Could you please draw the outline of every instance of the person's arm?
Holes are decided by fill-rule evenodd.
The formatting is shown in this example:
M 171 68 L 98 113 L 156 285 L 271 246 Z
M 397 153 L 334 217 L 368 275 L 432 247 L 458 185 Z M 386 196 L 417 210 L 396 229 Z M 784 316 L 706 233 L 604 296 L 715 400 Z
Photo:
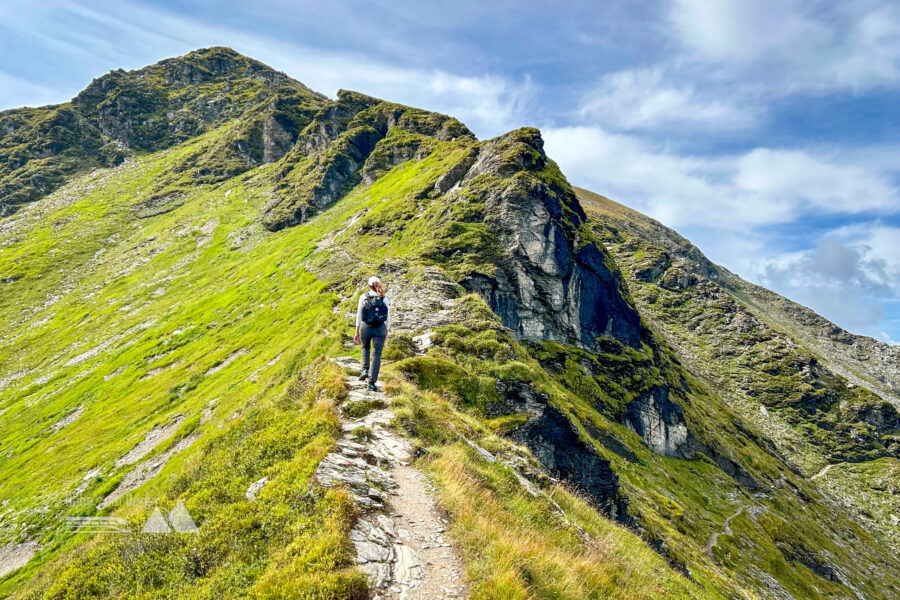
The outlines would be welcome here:
M 358 344 L 361 342 L 360 335 L 360 328 L 362 317 L 362 313 L 364 301 L 364 295 L 360 295 L 358 302 L 357 314 L 356 321 L 356 327 L 355 331 L 354 342 Z
M 384 301 L 387 308 L 387 317 L 385 321 L 386 334 L 385 337 L 385 341 L 386 343 L 388 338 L 390 327 L 391 311 L 389 301 L 385 295 Z

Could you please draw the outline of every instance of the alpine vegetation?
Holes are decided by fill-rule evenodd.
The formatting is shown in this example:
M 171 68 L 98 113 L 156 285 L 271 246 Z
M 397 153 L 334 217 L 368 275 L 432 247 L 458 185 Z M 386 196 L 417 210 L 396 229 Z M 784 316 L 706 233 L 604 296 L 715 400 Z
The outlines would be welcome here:
M 0 112 L 0 598 L 42 598 L 672 598 L 900 598 L 897 522 L 900 517 L 900 349 L 845 332 L 814 313 L 716 266 L 679 234 L 602 196 L 572 187 L 544 148 L 540 130 L 525 127 L 482 141 L 457 119 L 345 90 L 332 99 L 227 48 L 208 48 L 135 71 L 113 71 L 93 81 L 68 104 Z M 66 527 L 67 519 L 104 519 L 117 526 L 86 533 Z

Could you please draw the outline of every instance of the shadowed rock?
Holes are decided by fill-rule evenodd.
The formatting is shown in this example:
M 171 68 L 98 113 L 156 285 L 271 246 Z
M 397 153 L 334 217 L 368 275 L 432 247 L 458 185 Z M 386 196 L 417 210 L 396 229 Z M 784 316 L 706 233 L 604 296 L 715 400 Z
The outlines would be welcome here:
M 627 407 L 626 425 L 640 435 L 651 449 L 658 453 L 672 457 L 684 457 L 682 447 L 688 440 L 689 432 L 680 406 L 669 399 L 668 387 L 662 386 L 654 386 L 650 393 L 643 395 L 629 403 Z
M 458 193 L 479 196 L 484 202 L 485 221 L 498 236 L 503 251 L 492 273 L 474 273 L 462 282 L 466 288 L 482 295 L 518 339 L 533 341 L 555 340 L 591 348 L 598 348 L 597 337 L 614 337 L 633 347 L 640 345 L 640 317 L 625 298 L 624 284 L 605 251 L 585 237 L 581 227 L 586 217 L 571 188 L 552 161 L 547 158 L 539 131 L 532 128 L 523 128 L 484 143 L 474 163 L 460 183 Z

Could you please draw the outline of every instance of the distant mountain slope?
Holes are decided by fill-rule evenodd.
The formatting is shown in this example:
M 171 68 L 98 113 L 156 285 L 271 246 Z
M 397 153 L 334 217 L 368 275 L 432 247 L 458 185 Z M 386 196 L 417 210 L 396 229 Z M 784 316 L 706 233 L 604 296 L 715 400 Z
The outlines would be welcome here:
M 829 463 L 872 461 L 869 470 L 894 472 L 900 456 L 900 424 L 895 395 L 900 358 L 898 349 L 866 337 L 851 335 L 809 310 L 770 291 L 747 282 L 709 261 L 698 249 L 674 231 L 633 210 L 588 190 L 576 189 L 579 198 L 599 234 L 624 270 L 641 313 L 653 321 L 656 331 L 663 334 L 690 369 L 721 391 L 733 407 L 769 437 L 797 469 L 818 480 Z M 900 514 L 900 502 L 889 497 L 886 510 L 870 512 L 866 519 L 886 542 L 896 547 L 895 520 Z M 866 503 L 858 485 L 848 486 L 843 498 L 864 513 Z M 830 481 L 829 490 L 842 489 Z M 832 481 L 840 468 L 831 474 Z
M 26 202 L 0 223 L 0 546 L 9 571 L 0 581 L 0 595 L 18 598 L 362 598 L 369 594 L 349 537 L 356 518 L 349 492 L 380 485 L 375 475 L 344 489 L 324 489 L 313 475 L 340 435 L 337 410 L 364 414 L 375 407 L 352 401 L 329 357 L 358 350 L 351 342 L 356 297 L 373 271 L 387 282 L 394 314 L 384 378 L 397 428 L 416 448 L 414 466 L 431 476 L 475 598 L 894 598 L 900 595 L 900 562 L 879 523 L 892 514 L 887 491 L 861 489 L 868 473 L 835 463 L 860 460 L 888 481 L 897 451 L 891 404 L 839 377 L 810 352 L 742 306 L 723 286 L 692 272 L 718 273 L 694 248 L 687 263 L 666 249 L 673 240 L 628 234 L 580 199 L 544 148 L 539 130 L 525 127 L 482 142 L 454 118 L 347 91 L 326 99 L 227 49 L 204 50 L 90 87 L 78 114 L 126 148 L 120 165 L 81 172 L 100 162 L 100 150 L 78 145 L 85 161 L 62 173 L 56 191 Z M 153 507 L 122 500 L 148 497 L 165 512 L 182 501 L 200 529 L 199 535 L 153 537 L 138 532 Z M 127 519 L 129 535 L 76 535 L 61 526 L 67 517 L 111 516 Z M 165 105 L 124 100 L 141 94 L 155 74 L 165 74 Z M 822 491 L 833 482 L 856 494 L 844 504 Z M 886 503 L 870 518 L 860 509 L 867 500 Z M 213 62 L 194 77 L 195 60 Z
M 868 387 L 900 409 L 900 347 L 882 342 L 867 336 L 854 335 L 844 330 L 807 308 L 791 301 L 763 287 L 742 281 L 741 290 L 746 293 L 750 302 L 786 328 L 801 341 L 821 356 L 834 371 L 856 384 Z
M 722 267 L 712 263 L 695 247 L 676 232 L 632 209 L 587 190 L 576 188 L 580 200 L 588 211 L 607 220 L 631 235 L 642 238 L 664 249 L 670 256 L 682 258 L 681 267 L 690 272 L 694 272 L 716 282 L 746 304 L 748 308 L 785 330 L 819 355 L 833 371 L 858 385 L 866 386 L 900 409 L 900 346 L 893 346 L 869 337 L 851 334 L 807 308 L 762 287 L 746 281 Z

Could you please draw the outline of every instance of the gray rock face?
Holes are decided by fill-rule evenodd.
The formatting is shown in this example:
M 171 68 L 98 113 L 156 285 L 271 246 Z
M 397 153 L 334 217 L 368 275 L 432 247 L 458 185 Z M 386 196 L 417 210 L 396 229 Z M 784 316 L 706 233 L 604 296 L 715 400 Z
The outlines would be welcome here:
M 528 447 L 549 475 L 561 479 L 578 488 L 593 500 L 595 504 L 611 517 L 627 522 L 627 500 L 619 495 L 618 478 L 608 461 L 601 457 L 590 445 L 580 438 L 578 431 L 566 415 L 550 404 L 548 397 L 521 383 L 506 383 L 497 381 L 497 389 L 503 397 L 503 401 L 489 404 L 484 411 L 491 416 L 526 413 L 531 415 L 528 421 L 509 435 L 511 439 Z
M 326 151 L 331 143 L 346 131 L 352 119 L 362 111 L 379 103 L 377 99 L 354 92 L 339 89 L 336 101 L 330 102 L 323 107 L 297 141 L 297 150 L 302 155 L 309 155 Z
M 632 346 L 640 345 L 640 318 L 626 299 L 624 284 L 604 251 L 592 242 L 583 239 L 579 228 L 586 218 L 573 192 L 543 151 L 543 142 L 537 129 L 521 129 L 483 144 L 474 163 L 459 184 L 459 193 L 480 195 L 484 201 L 485 222 L 496 232 L 504 251 L 493 274 L 474 274 L 461 283 L 468 289 L 481 294 L 518 339 L 532 341 L 553 340 L 596 349 L 598 337 L 612 337 Z
M 460 286 L 448 278 L 440 269 L 426 266 L 421 272 L 412 271 L 420 277 L 416 285 L 400 286 L 395 290 L 388 290 L 393 313 L 391 320 L 392 329 L 401 332 L 412 332 L 418 329 L 432 329 L 452 323 L 459 298 L 463 295 L 464 291 Z M 387 270 L 379 268 L 379 273 Z
M 627 407 L 626 425 L 640 435 L 651 449 L 660 454 L 672 457 L 684 457 L 683 446 L 687 443 L 689 432 L 680 406 L 668 399 L 668 388 L 661 386 L 655 386 L 650 393 L 642 396 L 629 403 Z
M 434 188 L 440 194 L 446 193 L 455 187 L 462 179 L 473 165 L 477 156 L 478 152 L 474 149 L 468 156 L 459 163 L 450 168 L 447 172 L 442 175 L 436 180 Z
M 294 142 L 294 138 L 291 134 L 278 120 L 275 116 L 270 114 L 265 118 L 263 128 L 263 162 L 270 163 L 276 161 L 285 155 L 290 149 Z
M 880 433 L 890 433 L 900 430 L 900 415 L 891 403 L 885 401 L 874 403 L 860 407 L 855 406 L 850 409 L 856 413 L 857 417 L 861 420 L 875 428 Z
M 485 404 L 484 411 L 487 416 L 493 417 L 519 413 L 526 413 L 538 416 L 542 415 L 549 401 L 548 397 L 535 391 L 529 385 L 518 382 L 505 382 L 497 379 L 495 386 L 503 399 L 499 402 L 490 402 Z
M 542 413 L 534 417 L 511 435 L 512 439 L 527 446 L 550 475 L 562 479 L 576 487 L 589 496 L 598 507 L 611 517 L 627 522 L 627 500 L 619 494 L 618 478 L 608 461 L 598 455 L 594 449 L 582 440 L 572 422 L 558 408 L 548 405 Z

